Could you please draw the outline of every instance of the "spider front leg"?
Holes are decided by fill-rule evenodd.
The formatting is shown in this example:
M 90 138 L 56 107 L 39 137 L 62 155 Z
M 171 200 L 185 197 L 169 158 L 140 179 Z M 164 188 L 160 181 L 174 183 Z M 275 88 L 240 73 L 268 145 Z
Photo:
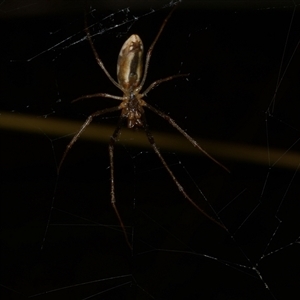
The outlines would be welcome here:
M 93 118 L 104 114 L 120 110 L 122 108 L 119 106 L 115 106 L 117 107 L 108 108 L 101 110 L 97 111 L 93 113 L 89 116 L 88 117 L 77 133 L 72 139 L 70 143 L 68 144 L 66 149 L 59 164 L 57 169 L 57 173 L 59 174 L 62 164 L 69 151 L 72 147 L 73 145 L 78 139 L 87 126 L 92 122 Z
M 146 120 L 145 116 L 143 114 L 143 119 L 144 129 L 146 133 L 148 139 L 153 149 L 170 175 L 173 181 L 174 181 L 180 192 L 198 211 L 210 220 L 219 226 L 227 231 L 227 229 L 224 224 L 221 223 L 208 214 L 195 203 L 185 191 L 181 184 L 180 184 L 175 176 L 169 167 L 161 154 L 155 142 L 154 138 L 149 129 Z
M 227 168 L 222 164 L 205 151 L 194 139 L 190 136 L 179 126 L 177 124 L 171 117 L 166 114 L 155 108 L 149 104 L 145 102 L 144 103 L 143 105 L 152 111 L 156 114 L 163 118 L 176 129 L 195 147 L 201 151 L 201 152 L 222 168 L 229 173 L 230 173 L 229 169 Z
M 109 98 L 118 100 L 122 101 L 124 100 L 123 97 L 111 95 L 106 93 L 98 93 L 94 94 L 91 94 L 82 96 L 77 98 L 73 100 L 72 101 L 71 103 L 77 102 L 77 101 L 85 99 L 98 98 Z
M 123 232 L 125 237 L 126 242 L 131 250 L 132 250 L 132 246 L 130 242 L 129 241 L 127 233 L 121 217 L 118 210 L 116 206 L 115 192 L 114 179 L 114 148 L 115 142 L 116 142 L 121 131 L 121 129 L 122 125 L 126 118 L 122 117 L 121 117 L 117 126 L 117 127 L 114 132 L 110 139 L 109 146 L 110 169 L 111 173 L 111 204 L 116 214 Z

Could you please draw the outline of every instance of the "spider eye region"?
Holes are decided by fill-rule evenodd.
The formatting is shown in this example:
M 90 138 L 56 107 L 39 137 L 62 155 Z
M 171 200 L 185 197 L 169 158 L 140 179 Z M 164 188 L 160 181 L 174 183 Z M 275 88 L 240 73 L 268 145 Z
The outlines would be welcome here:
M 126 90 L 131 90 L 138 86 L 141 80 L 143 68 L 143 64 L 142 60 L 143 56 L 143 45 L 142 41 L 138 35 L 133 34 L 126 40 L 121 49 L 118 57 L 117 68 L 117 76 L 119 84 Z

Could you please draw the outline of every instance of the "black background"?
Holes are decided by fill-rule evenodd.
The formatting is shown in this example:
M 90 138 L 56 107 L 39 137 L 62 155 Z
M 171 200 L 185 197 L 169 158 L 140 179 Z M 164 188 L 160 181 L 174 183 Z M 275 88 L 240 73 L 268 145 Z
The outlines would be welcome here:
M 116 191 L 118 206 L 125 224 L 134 228 L 133 252 L 129 251 L 110 203 L 107 141 L 78 140 L 65 160 L 61 174 L 56 176 L 56 165 L 70 139 L 45 133 L 37 128 L 35 134 L 5 128 L 1 132 L 1 224 L 1 293 L 5 299 L 84 299 L 93 295 L 93 299 L 285 299 L 299 288 L 299 248 L 295 241 L 299 236 L 299 154 L 289 168 L 280 166 L 280 161 L 272 167 L 268 162 L 268 154 L 275 148 L 288 155 L 299 149 L 299 39 L 299 8 L 290 1 L 278 1 L 226 2 L 183 1 L 174 12 L 153 52 L 146 85 L 157 79 L 181 72 L 190 74 L 188 80 L 178 79 L 161 85 L 151 92 L 145 100 L 172 116 L 192 136 L 232 146 L 232 152 L 217 157 L 232 173 L 227 173 L 204 156 L 162 150 L 164 157 L 182 184 L 197 204 L 214 216 L 193 182 L 198 185 L 229 230 L 230 235 L 201 215 L 184 199 L 150 148 L 143 148 L 127 145 L 125 140 L 121 140 L 115 154 Z M 12 6 L 2 2 L 1 23 L 1 111 L 12 113 L 10 117 L 30 115 L 39 120 L 77 120 L 83 122 L 92 111 L 116 104 L 112 100 L 106 99 L 70 104 L 73 99 L 81 95 L 102 92 L 121 95 L 98 67 L 86 40 L 70 46 L 84 37 L 83 24 L 84 3 L 46 1 L 48 6 L 15 2 Z M 115 77 L 117 55 L 124 41 L 134 32 L 140 35 L 147 50 L 170 8 L 162 9 L 164 2 L 137 6 L 135 2 L 117 1 L 112 7 L 103 2 L 89 3 L 97 10 L 88 16 L 95 34 L 102 24 L 106 29 L 94 38 L 95 45 L 109 72 Z M 109 26 L 124 22 L 122 13 L 115 14 L 114 20 L 102 20 L 108 15 L 130 6 L 130 13 L 140 16 L 155 8 L 156 12 L 140 18 L 136 22 L 108 30 Z M 167 123 L 147 111 L 147 119 L 153 132 L 176 133 Z M 265 151 L 265 157 L 249 159 L 240 155 L 238 145 L 245 145 L 250 152 L 258 146 Z M 100 125 L 115 125 L 119 117 L 115 114 L 94 122 Z M 27 62 L 27 60 L 76 33 L 75 37 Z M 288 64 L 278 91 L 275 90 L 282 61 L 281 77 Z M 267 111 L 276 92 L 274 110 Z M 269 243 L 266 253 L 276 252 L 266 257 L 262 254 Z M 290 32 L 289 27 L 295 6 L 295 13 Z M 263 279 L 259 278 L 252 267 L 256 267 Z M 45 235 L 48 220 L 50 224 Z

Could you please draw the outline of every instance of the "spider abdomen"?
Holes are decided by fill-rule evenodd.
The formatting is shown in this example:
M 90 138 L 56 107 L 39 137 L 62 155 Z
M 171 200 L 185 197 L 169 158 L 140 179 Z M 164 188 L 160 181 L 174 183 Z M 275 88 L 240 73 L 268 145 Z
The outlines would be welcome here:
M 143 64 L 142 60 L 143 52 L 143 45 L 142 41 L 138 35 L 133 34 L 126 40 L 121 49 L 118 57 L 117 70 L 117 76 L 119 84 L 126 90 L 132 90 L 139 85 L 142 75 Z

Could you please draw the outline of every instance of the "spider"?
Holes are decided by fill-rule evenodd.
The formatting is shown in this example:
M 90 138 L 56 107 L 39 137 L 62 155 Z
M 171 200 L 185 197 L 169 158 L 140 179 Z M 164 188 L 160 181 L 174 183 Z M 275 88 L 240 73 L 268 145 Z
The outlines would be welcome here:
M 147 103 L 143 98 L 155 87 L 164 82 L 172 80 L 179 77 L 185 77 L 190 74 L 178 74 L 154 81 L 142 93 L 141 91 L 144 85 L 147 75 L 151 56 L 154 48 L 168 20 L 176 7 L 176 5 L 170 12 L 164 20 L 159 30 L 146 55 L 144 71 L 143 70 L 143 44 L 141 38 L 135 34 L 131 35 L 125 42 L 122 47 L 119 54 L 117 64 L 117 76 L 118 82 L 114 80 L 105 67 L 94 46 L 89 29 L 85 19 L 85 28 L 86 36 L 98 65 L 104 72 L 108 78 L 118 89 L 122 91 L 123 96 L 117 96 L 105 93 L 99 93 L 81 96 L 72 101 L 73 102 L 85 99 L 103 97 L 117 100 L 122 102 L 117 106 L 103 109 L 92 113 L 83 124 L 80 129 L 67 146 L 58 167 L 58 173 L 67 154 L 87 126 L 91 123 L 94 118 L 104 114 L 110 113 L 121 110 L 121 115 L 118 124 L 109 141 L 109 156 L 110 162 L 111 204 L 117 217 L 125 238 L 127 244 L 132 249 L 125 227 L 116 205 L 116 201 L 114 179 L 114 146 L 117 140 L 124 122 L 127 121 L 127 127 L 131 129 L 139 128 L 143 128 L 150 143 L 153 149 L 183 196 L 201 213 L 209 219 L 227 231 L 227 228 L 221 223 L 208 214 L 193 201 L 178 181 L 161 154 L 149 129 L 145 116 L 144 108 L 147 108 L 165 120 L 182 134 L 192 145 L 198 149 L 209 158 L 224 169 L 229 172 L 229 170 L 205 151 L 200 145 L 181 128 L 177 124 L 171 117 Z

